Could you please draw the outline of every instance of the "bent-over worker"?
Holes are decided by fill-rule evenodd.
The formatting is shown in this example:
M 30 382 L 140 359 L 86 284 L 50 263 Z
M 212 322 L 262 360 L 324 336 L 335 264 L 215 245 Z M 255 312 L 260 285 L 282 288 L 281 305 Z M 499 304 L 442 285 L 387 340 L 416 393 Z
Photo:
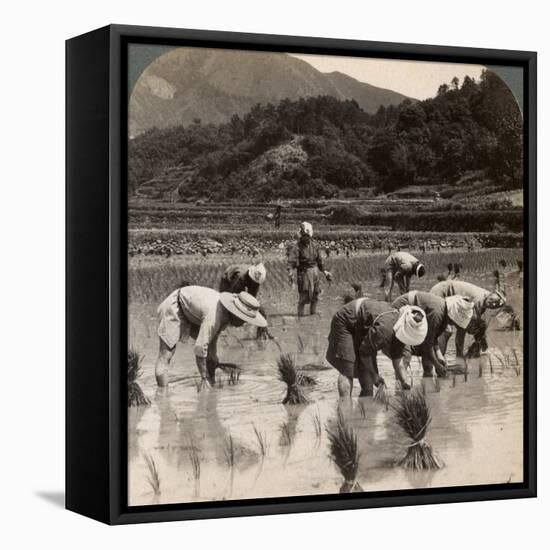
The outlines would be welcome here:
M 194 348 L 196 363 L 203 385 L 209 386 L 214 383 L 215 370 L 219 362 L 217 355 L 217 341 L 220 334 L 228 325 L 238 327 L 247 322 L 255 326 L 264 327 L 268 324 L 259 312 L 260 306 L 256 298 L 245 292 L 237 294 L 222 292 L 199 286 L 187 286 L 173 291 L 158 307 L 158 320 L 159 352 L 155 371 L 157 384 L 163 387 L 168 385 L 168 370 L 178 342 L 186 342 L 190 336 L 195 340 Z
M 397 380 L 401 383 L 403 389 L 410 389 L 404 377 L 401 361 L 406 345 L 419 345 L 423 342 L 428 330 L 425 312 L 415 306 L 405 306 L 399 310 L 392 307 L 385 302 L 370 300 L 366 298 L 359 298 L 343 306 L 333 317 L 328 338 L 329 342 L 326 359 L 340 374 L 338 380 L 338 390 L 340 397 L 351 396 L 354 378 L 358 378 L 361 388 L 361 396 L 372 396 L 374 386 L 385 382 L 378 372 L 377 353 L 380 350 L 391 359 Z

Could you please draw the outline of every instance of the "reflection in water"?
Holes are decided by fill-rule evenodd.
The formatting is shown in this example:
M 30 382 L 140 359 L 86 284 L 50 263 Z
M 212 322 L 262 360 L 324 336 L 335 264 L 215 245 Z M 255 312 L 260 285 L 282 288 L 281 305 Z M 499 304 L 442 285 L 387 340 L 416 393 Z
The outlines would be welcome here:
M 129 412 L 129 501 L 131 505 L 277 496 L 338 493 L 342 482 L 341 475 L 329 458 L 326 430 L 335 420 L 338 408 L 357 434 L 359 454 L 358 483 L 367 491 L 522 481 L 523 401 L 522 334 L 491 330 L 489 335 L 492 369 L 486 366 L 479 377 L 479 359 L 469 360 L 469 379 L 458 373 L 441 380 L 423 379 L 421 366 L 413 361 L 411 371 L 414 387 L 424 384 L 433 420 L 426 438 L 446 466 L 439 471 L 410 472 L 394 466 L 404 456 L 409 440 L 396 423 L 391 405 L 397 390 L 391 364 L 384 356 L 379 358 L 379 367 L 388 384 L 389 407 L 371 398 L 357 398 L 359 387 L 354 388 L 354 398 L 338 401 L 336 388 L 337 372 L 322 365 L 331 314 L 341 303 L 337 297 L 326 293 L 323 297 L 323 313 L 315 319 L 298 320 L 290 314 L 273 312 L 271 331 L 285 352 L 296 353 L 298 365 L 306 365 L 318 383 L 307 391 L 312 403 L 297 407 L 281 405 L 286 386 L 278 380 L 276 364 L 280 351 L 273 341 L 256 342 L 244 329 L 230 329 L 218 345 L 221 360 L 240 364 L 242 371 L 239 384 L 196 392 L 195 381 L 197 376 L 191 346 L 179 346 L 172 362 L 171 383 L 167 390 L 157 391 L 154 379 L 154 364 L 157 349 L 154 306 L 131 306 L 130 341 L 145 355 L 141 385 L 153 404 L 147 408 L 132 408 Z M 156 498 L 147 483 L 146 452 L 154 457 L 161 483 L 161 494 Z M 293 296 L 289 294 L 279 305 L 280 311 L 291 311 Z M 452 342 L 448 357 L 449 365 L 454 365 Z M 264 450 L 259 442 L 258 433 L 264 436 Z M 232 461 L 228 457 L 230 440 Z

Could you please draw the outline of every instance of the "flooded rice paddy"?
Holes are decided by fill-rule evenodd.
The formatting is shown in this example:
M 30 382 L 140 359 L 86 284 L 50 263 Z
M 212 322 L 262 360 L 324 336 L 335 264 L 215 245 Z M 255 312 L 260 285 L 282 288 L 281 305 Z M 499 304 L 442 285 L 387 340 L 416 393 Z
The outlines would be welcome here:
M 217 387 L 197 392 L 198 377 L 191 346 L 180 343 L 171 365 L 169 389 L 157 389 L 153 370 L 158 346 L 155 304 L 129 304 L 129 343 L 144 356 L 140 383 L 152 406 L 128 409 L 129 506 L 140 505 L 337 493 L 344 479 L 329 458 L 326 428 L 335 422 L 338 406 L 357 435 L 360 457 L 358 480 L 364 491 L 521 482 L 523 471 L 523 331 L 499 331 L 495 319 L 490 320 L 488 336 L 491 360 L 480 367 L 479 359 L 469 360 L 469 373 L 450 374 L 446 379 L 423 379 L 420 363 L 413 357 L 412 367 L 413 391 L 424 384 L 433 419 L 426 438 L 445 465 L 440 471 L 410 472 L 394 465 L 404 455 L 410 442 L 395 422 L 393 409 L 371 398 L 359 398 L 359 385 L 355 385 L 352 399 L 339 402 L 336 386 L 337 372 L 326 364 L 324 358 L 331 315 L 342 305 L 343 286 L 334 285 L 323 293 L 318 315 L 299 319 L 295 316 L 295 290 L 263 297 L 270 313 L 271 331 L 284 351 L 295 354 L 298 366 L 303 366 L 316 381 L 316 386 L 305 390 L 312 403 L 301 406 L 282 406 L 286 386 L 278 380 L 276 361 L 281 351 L 274 341 L 255 341 L 252 327 L 230 328 L 219 338 L 218 351 L 221 361 L 237 363 L 242 369 L 238 384 L 231 384 L 228 373 L 217 370 Z M 397 390 L 391 362 L 380 353 L 378 363 L 392 401 Z M 511 278 L 509 301 L 521 314 L 522 292 Z M 488 272 L 463 278 L 491 289 Z M 381 298 L 375 282 L 363 288 L 374 298 Z M 454 362 L 454 337 L 446 358 L 451 366 Z M 429 288 L 435 280 L 423 281 L 423 288 Z M 158 478 L 151 470 L 151 458 Z

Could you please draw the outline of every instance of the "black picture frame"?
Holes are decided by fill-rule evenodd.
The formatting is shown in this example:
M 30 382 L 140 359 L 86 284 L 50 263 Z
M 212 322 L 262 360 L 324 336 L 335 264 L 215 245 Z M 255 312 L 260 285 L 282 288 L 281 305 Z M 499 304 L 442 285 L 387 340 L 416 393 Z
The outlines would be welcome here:
M 537 55 L 533 52 L 407 44 L 116 25 L 110 25 L 66 41 L 66 508 L 109 524 L 116 524 L 395 506 L 532 497 L 536 496 L 536 177 L 536 101 Z M 126 505 L 127 473 L 126 383 L 127 305 L 127 218 L 126 185 L 127 48 L 129 43 L 178 45 L 389 58 L 515 66 L 524 70 L 525 173 L 524 192 L 524 262 L 525 268 L 524 319 L 524 482 L 509 484 L 377 492 L 358 494 L 255 499 L 205 503 L 130 507 Z

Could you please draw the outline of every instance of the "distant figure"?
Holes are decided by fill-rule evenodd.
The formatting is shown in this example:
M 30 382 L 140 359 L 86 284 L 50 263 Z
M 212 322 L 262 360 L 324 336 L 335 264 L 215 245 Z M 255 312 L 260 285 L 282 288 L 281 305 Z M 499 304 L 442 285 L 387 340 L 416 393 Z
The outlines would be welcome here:
M 215 371 L 219 361 L 217 355 L 217 341 L 221 332 L 229 325 L 239 327 L 246 322 L 259 327 L 265 327 L 267 323 L 263 316 L 259 313 L 260 305 L 254 297 L 245 292 L 234 294 L 226 292 L 221 293 L 209 288 L 198 286 L 187 286 L 173 291 L 158 307 L 158 333 L 160 345 L 155 370 L 157 384 L 162 387 L 168 386 L 169 365 L 176 350 L 176 346 L 179 341 L 186 342 L 190 336 L 195 340 L 194 348 L 196 364 L 203 386 L 210 387 L 214 384 Z
M 325 253 L 327 258 L 329 258 L 330 254 L 330 247 L 326 246 L 328 247 L 325 247 Z
M 277 229 L 280 227 L 281 223 L 282 206 L 277 204 L 275 212 L 273 216 L 275 228 Z
M 392 254 L 387 258 L 382 272 L 382 276 L 381 287 L 384 288 L 389 281 L 388 289 L 384 292 L 386 301 L 391 301 L 391 294 L 395 282 L 397 283 L 401 294 L 408 292 L 410 288 L 410 280 L 412 276 L 423 277 L 425 273 L 425 268 L 419 260 L 408 252 L 401 251 Z
M 298 307 L 298 317 L 305 316 L 305 306 L 310 303 L 310 315 L 315 314 L 320 293 L 320 281 L 319 272 L 323 273 L 329 282 L 333 279 L 330 272 L 324 269 L 320 246 L 312 239 L 313 229 L 311 224 L 307 222 L 300 223 L 299 234 L 299 238 L 290 249 L 288 259 L 287 269 L 290 282 L 293 284 L 294 280 L 294 270 L 297 270 L 297 278 L 299 298 Z

